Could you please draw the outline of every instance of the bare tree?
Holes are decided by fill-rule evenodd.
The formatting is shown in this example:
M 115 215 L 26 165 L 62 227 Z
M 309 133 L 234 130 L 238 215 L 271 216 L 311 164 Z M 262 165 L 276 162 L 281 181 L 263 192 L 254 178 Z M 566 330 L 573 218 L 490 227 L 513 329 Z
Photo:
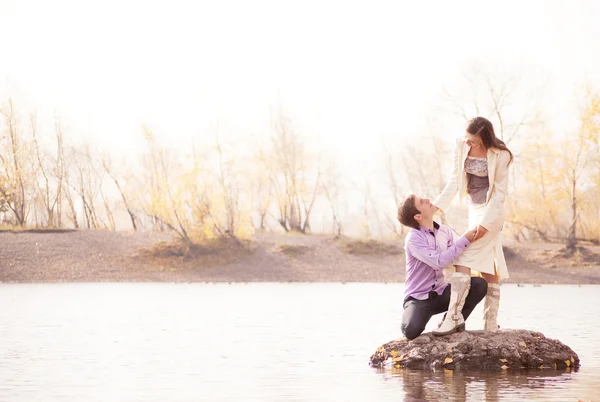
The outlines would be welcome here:
M 259 231 L 266 231 L 266 219 L 272 203 L 273 195 L 273 183 L 265 173 L 259 171 L 253 176 L 251 185 L 253 190 L 256 206 L 256 211 L 259 216 Z M 261 167 L 260 159 L 258 159 L 256 165 Z
M 261 158 L 270 178 L 278 206 L 278 215 L 276 219 L 285 231 L 294 231 L 302 233 L 310 233 L 310 216 L 319 192 L 322 173 L 320 156 L 316 163 L 316 169 L 312 180 L 308 179 L 312 172 L 309 168 L 310 157 L 300 137 L 292 128 L 289 120 L 281 112 L 273 121 L 272 151 L 268 154 L 262 153 Z
M 68 173 L 69 167 L 66 160 L 65 155 L 63 135 L 63 129 L 61 121 L 55 113 L 54 124 L 56 139 L 56 157 L 54 175 L 56 182 L 56 206 L 55 214 L 56 218 L 56 224 L 58 227 L 62 227 L 62 211 L 63 193 L 65 186 L 65 178 Z M 73 225 L 77 228 L 76 220 L 76 215 L 72 214 L 73 219 L 75 224 Z M 72 203 L 70 206 L 72 213 L 74 210 Z
M 388 179 L 388 186 L 393 198 L 395 207 L 398 208 L 398 207 L 402 201 L 404 193 L 400 184 L 399 171 L 397 167 L 397 156 L 392 154 L 391 147 L 385 146 L 384 143 L 383 150 L 386 156 L 385 159 L 385 168 Z M 404 226 L 398 224 L 396 211 L 394 211 L 391 216 L 386 213 L 386 222 L 389 229 L 398 236 L 402 236 L 404 232 Z
M 587 167 L 593 152 L 600 136 L 600 94 L 588 87 L 586 90 L 586 103 L 583 108 L 578 132 L 575 138 L 575 150 L 570 147 L 564 147 L 568 154 L 566 160 L 569 164 L 567 171 L 567 176 L 570 186 L 571 220 L 567 237 L 566 238 L 565 245 L 567 252 L 575 252 L 577 245 L 577 224 L 581 209 L 579 197 L 579 189 L 580 181 Z M 574 141 L 567 141 L 570 144 Z
M 130 218 L 133 229 L 137 232 L 138 228 L 136 221 L 136 216 L 127 196 L 120 181 L 117 177 L 113 170 L 110 156 L 106 154 L 101 156 L 101 161 L 104 171 L 114 183 L 120 195 L 126 210 Z
M 332 232 L 339 238 L 343 232 L 343 226 L 340 217 L 339 205 L 342 188 L 340 183 L 341 175 L 337 163 L 332 159 L 325 170 L 325 174 L 321 183 L 321 190 L 328 202 L 332 218 Z
M 373 237 L 372 224 L 374 223 L 380 237 L 384 237 L 383 224 L 379 208 L 376 202 L 376 199 L 373 195 L 371 185 L 366 178 L 362 186 L 357 186 L 355 183 L 355 188 L 362 194 L 362 209 L 363 213 L 362 232 L 365 237 L 369 238 Z
M 76 179 L 72 182 L 69 175 L 65 181 L 68 187 L 76 193 L 81 202 L 85 227 L 89 229 L 94 229 L 102 227 L 108 227 L 108 225 L 100 219 L 96 209 L 97 197 L 104 198 L 102 190 L 102 177 L 95 165 L 94 160 L 89 145 L 85 145 L 82 150 L 73 148 L 71 150 L 71 156 L 72 166 Z M 76 217 L 73 199 L 70 199 L 73 217 Z
M 172 181 L 172 177 L 170 177 L 166 159 L 165 152 L 157 143 L 154 135 L 149 128 L 144 127 L 144 136 L 146 140 L 148 148 L 147 161 L 147 171 L 149 182 L 149 202 L 146 213 L 157 223 L 165 226 L 176 233 L 189 248 L 193 243 L 188 231 L 189 226 L 186 220 L 185 212 L 182 207 L 183 203 L 175 194 Z
M 4 223 L 5 218 L 5 214 L 10 208 L 9 204 L 10 200 L 10 188 L 8 180 L 0 175 L 0 211 L 2 218 L 0 221 L 0 224 Z
M 221 236 L 226 235 L 234 238 L 238 230 L 237 226 L 240 219 L 239 198 L 239 191 L 231 166 L 231 162 L 225 161 L 223 149 L 220 141 L 218 128 L 215 137 L 215 148 L 217 152 L 218 162 L 218 170 L 217 179 L 223 195 L 223 201 L 225 208 L 225 231 L 220 228 L 221 224 L 215 224 L 215 228 Z
M 57 157 L 54 163 L 54 169 L 46 167 L 51 158 L 41 147 L 38 139 L 37 118 L 35 113 L 30 113 L 29 119 L 35 152 L 36 166 L 35 171 L 41 173 L 41 178 L 35 181 L 41 199 L 46 220 L 46 226 L 53 227 L 61 227 L 60 210 L 62 194 L 61 195 L 63 176 L 63 170 L 64 162 L 61 151 L 62 145 L 62 134 L 59 125 L 57 121 L 57 136 L 58 148 Z
M 459 116 L 466 121 L 476 116 L 486 117 L 496 122 L 496 133 L 507 145 L 515 139 L 525 126 L 532 125 L 540 120 L 539 111 L 533 94 L 542 92 L 540 87 L 530 88 L 532 82 L 525 83 L 522 73 L 501 72 L 495 71 L 478 63 L 474 63 L 462 71 L 462 80 L 458 80 L 459 87 L 452 90 L 445 88 L 446 102 L 454 114 Z
M 1 108 L 0 112 L 5 122 L 5 132 L 8 143 L 4 152 L 0 152 L 0 162 L 3 166 L 6 178 L 11 184 L 11 195 L 8 201 L 8 206 L 15 216 L 16 222 L 19 226 L 25 226 L 27 218 L 26 173 L 26 164 L 23 160 L 26 152 L 21 141 L 21 137 L 19 121 L 12 99 L 9 99 L 6 106 Z

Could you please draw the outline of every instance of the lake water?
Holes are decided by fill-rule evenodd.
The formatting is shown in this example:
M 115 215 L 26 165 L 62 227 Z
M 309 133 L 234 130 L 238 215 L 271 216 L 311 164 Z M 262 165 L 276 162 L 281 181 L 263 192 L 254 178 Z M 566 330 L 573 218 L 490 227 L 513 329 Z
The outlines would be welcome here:
M 582 366 L 578 372 L 518 371 L 485 375 L 446 372 L 392 371 L 378 372 L 368 366 L 369 357 L 381 344 L 400 337 L 401 302 L 403 286 L 398 284 L 169 284 L 159 283 L 111 284 L 0 284 L 0 401 L 379 401 L 463 400 L 474 401 L 521 401 L 527 399 L 542 401 L 600 400 L 600 286 L 545 285 L 540 287 L 503 285 L 500 324 L 506 328 L 524 328 L 539 331 L 572 347 L 581 359 Z M 481 304 L 467 322 L 467 329 L 481 329 L 483 325 Z M 430 331 L 442 317 L 436 316 L 427 327 Z

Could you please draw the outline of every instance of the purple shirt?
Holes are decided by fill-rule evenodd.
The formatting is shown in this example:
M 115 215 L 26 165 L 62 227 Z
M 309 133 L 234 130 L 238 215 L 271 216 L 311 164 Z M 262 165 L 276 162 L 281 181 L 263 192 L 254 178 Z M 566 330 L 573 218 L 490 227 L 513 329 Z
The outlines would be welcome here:
M 447 284 L 444 277 L 443 269 L 452 263 L 466 248 L 470 243 L 466 236 L 459 237 L 449 226 L 434 224 L 434 233 L 422 226 L 418 229 L 411 229 L 405 238 L 406 271 L 404 299 L 410 296 L 419 300 L 426 300 L 430 291 L 436 291 L 440 296 Z

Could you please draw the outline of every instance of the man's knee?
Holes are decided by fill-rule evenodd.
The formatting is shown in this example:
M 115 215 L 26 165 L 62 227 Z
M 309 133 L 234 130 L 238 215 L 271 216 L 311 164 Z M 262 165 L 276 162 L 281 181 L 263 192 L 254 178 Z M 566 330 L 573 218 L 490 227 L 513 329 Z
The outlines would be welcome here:
M 472 294 L 479 300 L 483 299 L 487 293 L 488 287 L 488 283 L 482 278 L 476 277 L 472 277 L 471 280 L 471 284 L 470 293 Z
M 415 325 L 411 325 L 411 323 L 405 324 L 404 322 L 402 325 L 402 332 L 407 339 L 410 340 L 417 338 L 424 330 L 425 329 Z

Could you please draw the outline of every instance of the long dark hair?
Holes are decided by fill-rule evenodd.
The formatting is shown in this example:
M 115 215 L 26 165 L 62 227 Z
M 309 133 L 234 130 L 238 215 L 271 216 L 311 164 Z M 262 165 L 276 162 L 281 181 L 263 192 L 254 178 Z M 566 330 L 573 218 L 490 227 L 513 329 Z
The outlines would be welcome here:
M 494 129 L 492 123 L 487 119 L 483 117 L 476 117 L 468 121 L 466 131 L 470 134 L 475 135 L 479 135 L 485 148 L 488 149 L 492 147 L 506 151 L 510 154 L 509 166 L 513 161 L 513 155 L 504 142 L 495 135 Z

